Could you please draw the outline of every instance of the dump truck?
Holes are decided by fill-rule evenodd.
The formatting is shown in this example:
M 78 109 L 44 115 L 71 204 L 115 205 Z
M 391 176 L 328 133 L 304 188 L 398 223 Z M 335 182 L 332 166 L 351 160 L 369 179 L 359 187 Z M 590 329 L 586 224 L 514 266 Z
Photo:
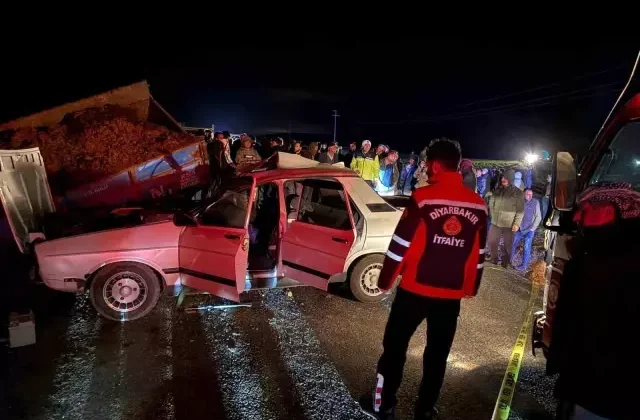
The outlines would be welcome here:
M 12 229 L 22 231 L 23 242 L 17 245 L 22 251 L 28 240 L 26 232 L 40 228 L 45 225 L 48 237 L 58 237 L 76 226 L 109 214 L 116 208 L 167 203 L 167 198 L 183 195 L 210 183 L 206 143 L 203 137 L 190 134 L 151 96 L 146 82 L 140 82 L 12 121 L 0 125 L 3 142 L 0 149 L 10 147 L 18 150 L 0 150 L 0 192 L 5 212 L 11 215 L 10 219 L 20 221 Z

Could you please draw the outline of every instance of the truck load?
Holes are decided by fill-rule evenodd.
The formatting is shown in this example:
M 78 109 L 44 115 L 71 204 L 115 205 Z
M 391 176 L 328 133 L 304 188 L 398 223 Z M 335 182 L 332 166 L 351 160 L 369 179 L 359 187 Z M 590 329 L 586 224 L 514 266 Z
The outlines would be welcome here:
M 26 233 L 48 226 L 47 237 L 61 236 L 70 227 L 109 213 L 116 207 L 134 206 L 205 185 L 210 182 L 206 145 L 203 137 L 187 133 L 151 96 L 146 82 L 141 82 L 25 117 L 0 125 L 0 192 L 5 212 L 14 221 L 21 221 L 11 229 L 19 229 L 25 244 L 28 240 Z M 40 216 L 33 218 L 34 211 Z
M 46 172 L 57 210 L 93 207 L 114 207 L 133 204 L 151 198 L 156 198 L 198 184 L 209 182 L 205 138 L 187 133 L 151 96 L 146 83 L 142 82 L 0 125 L 0 150 L 14 150 L 38 147 L 45 163 Z

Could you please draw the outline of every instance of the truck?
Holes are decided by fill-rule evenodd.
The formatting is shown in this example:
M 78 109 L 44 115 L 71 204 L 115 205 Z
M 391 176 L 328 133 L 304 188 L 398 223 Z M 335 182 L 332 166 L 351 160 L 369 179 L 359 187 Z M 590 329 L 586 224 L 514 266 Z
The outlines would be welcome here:
M 542 310 L 536 313 L 533 320 L 532 347 L 534 354 L 540 348 L 547 360 L 547 374 L 559 374 L 555 395 L 561 400 L 558 413 L 560 419 L 571 418 L 577 407 L 607 418 L 633 418 L 635 387 L 620 386 L 622 381 L 636 377 L 640 373 L 635 363 L 628 363 L 628 335 L 636 329 L 635 322 L 640 315 L 638 302 L 640 270 L 636 261 L 639 250 L 640 196 L 640 82 L 637 76 L 639 53 L 629 80 L 596 136 L 582 162 L 578 165 L 570 153 L 559 150 L 554 159 L 551 195 L 552 210 L 545 217 L 548 260 Z
M 157 156 L 139 162 L 111 174 L 85 177 L 83 173 L 77 174 L 53 173 L 48 176 L 41 150 L 34 148 L 0 151 L 6 163 L 0 167 L 5 212 L 24 221 L 17 224 L 17 229 L 35 228 L 30 213 L 41 203 L 51 203 L 48 208 L 39 210 L 41 217 L 37 219 L 45 226 L 49 237 L 61 236 L 68 230 L 101 214 L 109 214 L 113 209 L 135 206 L 152 202 L 163 203 L 167 197 L 180 192 L 184 194 L 210 183 L 207 149 L 204 137 L 189 134 L 151 96 L 146 82 L 141 82 L 60 106 L 9 122 L 0 125 L 0 132 L 12 134 L 25 129 L 37 136 L 38 132 L 58 126 L 72 115 L 81 115 L 91 109 L 99 118 L 103 109 L 106 114 L 114 111 L 123 112 L 135 121 L 149 123 L 164 130 L 159 137 L 166 137 L 168 133 L 180 140 L 180 148 L 169 150 L 163 149 L 161 142 L 157 148 Z M 38 174 L 39 179 L 28 179 L 33 173 L 23 170 L 29 163 L 38 165 L 34 173 Z M 50 191 L 50 200 L 43 198 L 44 191 Z M 21 243 L 17 246 L 22 250 L 26 244 Z

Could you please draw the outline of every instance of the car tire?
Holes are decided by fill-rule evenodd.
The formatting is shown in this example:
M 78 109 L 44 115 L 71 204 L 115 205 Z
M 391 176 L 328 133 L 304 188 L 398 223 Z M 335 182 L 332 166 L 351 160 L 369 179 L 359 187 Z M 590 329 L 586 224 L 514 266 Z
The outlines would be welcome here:
M 354 297 L 359 301 L 365 303 L 375 303 L 385 299 L 386 293 L 373 287 L 372 281 L 377 285 L 377 277 L 379 276 L 385 257 L 381 254 L 373 254 L 365 257 L 358 261 L 351 271 L 349 279 L 350 289 Z
M 161 286 L 158 277 L 154 271 L 146 265 L 134 263 L 115 263 L 102 268 L 94 277 L 90 285 L 90 297 L 92 305 L 101 316 L 108 319 L 121 322 L 135 320 L 143 317 L 156 307 L 161 294 Z

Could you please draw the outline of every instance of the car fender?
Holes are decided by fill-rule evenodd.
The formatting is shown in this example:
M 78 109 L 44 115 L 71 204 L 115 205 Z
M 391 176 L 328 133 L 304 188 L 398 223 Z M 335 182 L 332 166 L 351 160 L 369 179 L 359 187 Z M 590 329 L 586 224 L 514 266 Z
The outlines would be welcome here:
M 86 274 L 85 278 L 88 279 L 92 278 L 96 273 L 100 269 L 108 265 L 116 263 L 128 262 L 132 262 L 146 265 L 153 269 L 159 275 L 162 280 L 162 288 L 170 284 L 167 278 L 167 274 L 164 273 L 162 268 L 155 263 L 149 260 L 143 258 L 122 256 L 123 257 L 115 257 L 104 261 L 100 264 L 94 267 Z
M 344 272 L 347 273 L 357 261 L 366 256 L 376 254 L 384 255 L 387 251 L 387 247 L 383 248 L 365 248 L 361 250 L 350 255 L 346 260 L 344 268 Z

